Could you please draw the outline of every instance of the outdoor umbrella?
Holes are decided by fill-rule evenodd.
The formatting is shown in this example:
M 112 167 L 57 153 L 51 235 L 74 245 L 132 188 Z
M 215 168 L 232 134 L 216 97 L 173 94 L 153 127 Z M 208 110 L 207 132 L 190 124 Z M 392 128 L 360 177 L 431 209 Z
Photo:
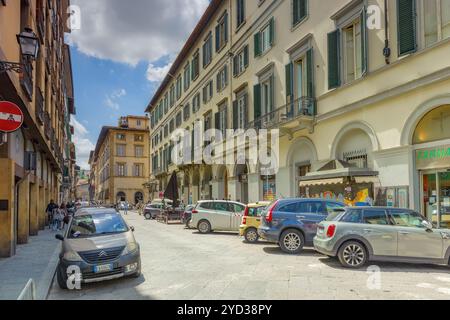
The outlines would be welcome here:
M 179 194 L 178 193 L 178 187 L 177 176 L 176 172 L 173 172 L 167 187 L 164 193 L 164 197 L 165 199 L 169 199 L 173 201 L 173 208 L 176 208 L 178 205 Z

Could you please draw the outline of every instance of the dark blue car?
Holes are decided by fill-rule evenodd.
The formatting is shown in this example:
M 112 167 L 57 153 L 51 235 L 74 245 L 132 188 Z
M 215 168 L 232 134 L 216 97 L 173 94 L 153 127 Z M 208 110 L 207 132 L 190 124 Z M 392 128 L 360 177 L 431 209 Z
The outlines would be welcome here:
M 301 252 L 304 246 L 313 246 L 313 240 L 316 235 L 318 224 L 327 218 L 329 214 L 335 214 L 343 211 L 346 206 L 342 203 L 335 201 L 320 199 L 282 199 L 274 202 L 268 207 L 263 217 L 261 225 L 257 231 L 260 237 L 270 242 L 277 243 L 284 252 L 291 254 L 297 254 Z

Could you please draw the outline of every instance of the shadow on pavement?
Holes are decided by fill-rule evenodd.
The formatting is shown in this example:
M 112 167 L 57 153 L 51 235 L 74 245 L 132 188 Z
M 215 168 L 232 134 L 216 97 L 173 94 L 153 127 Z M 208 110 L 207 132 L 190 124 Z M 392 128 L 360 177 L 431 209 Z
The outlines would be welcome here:
M 303 249 L 303 251 L 299 254 L 290 255 L 282 251 L 280 247 L 275 245 L 274 247 L 267 247 L 263 248 L 264 252 L 268 254 L 276 255 L 289 256 L 298 257 L 304 256 L 311 257 L 313 256 L 316 257 L 321 255 L 314 250 L 315 249 L 307 248 Z

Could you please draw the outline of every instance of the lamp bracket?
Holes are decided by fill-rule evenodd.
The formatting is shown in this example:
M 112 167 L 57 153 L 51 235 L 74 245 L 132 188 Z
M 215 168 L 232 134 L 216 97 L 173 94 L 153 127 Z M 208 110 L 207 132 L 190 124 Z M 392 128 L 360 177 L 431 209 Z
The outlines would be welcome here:
M 17 73 L 22 73 L 23 71 L 23 64 L 19 63 L 10 62 L 6 61 L 0 61 L 0 73 L 3 73 L 9 71 L 13 71 Z

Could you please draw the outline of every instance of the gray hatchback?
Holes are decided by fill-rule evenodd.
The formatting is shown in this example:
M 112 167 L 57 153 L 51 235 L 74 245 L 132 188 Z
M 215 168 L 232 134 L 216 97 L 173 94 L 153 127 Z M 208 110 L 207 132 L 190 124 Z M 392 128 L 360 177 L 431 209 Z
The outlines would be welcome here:
M 420 214 L 411 210 L 375 207 L 363 207 L 361 208 L 347 208 L 344 213 L 332 215 L 326 221 L 319 223 L 317 235 L 314 239 L 314 246 L 317 251 L 331 257 L 338 257 L 342 265 L 349 268 L 358 268 L 363 266 L 369 261 L 385 261 L 414 263 L 449 264 L 450 250 L 450 229 L 434 229 L 432 224 Z
M 69 283 L 74 284 L 77 280 L 81 283 L 86 283 L 110 280 L 127 276 L 140 277 L 141 271 L 140 248 L 133 235 L 134 228 L 128 226 L 120 214 L 114 209 L 107 209 L 98 208 L 78 211 L 72 219 L 64 235 L 56 235 L 57 239 L 63 241 L 57 273 L 58 285 L 63 289 L 67 289 Z

